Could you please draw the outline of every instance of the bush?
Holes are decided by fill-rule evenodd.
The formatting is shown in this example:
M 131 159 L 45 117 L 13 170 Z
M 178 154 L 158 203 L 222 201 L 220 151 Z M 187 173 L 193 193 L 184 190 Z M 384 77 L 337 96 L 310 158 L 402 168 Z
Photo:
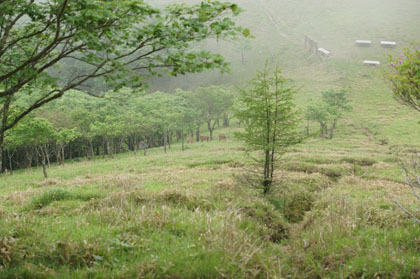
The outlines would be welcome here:
M 281 215 L 277 212 L 270 206 L 259 203 L 256 203 L 251 206 L 245 206 L 241 209 L 245 214 L 247 216 L 256 221 L 261 225 L 263 225 L 266 231 L 262 230 L 261 233 L 268 238 L 271 242 L 277 243 L 284 239 L 288 238 L 288 230 L 286 225 Z
M 49 190 L 45 191 L 41 194 L 34 197 L 30 203 L 26 208 L 27 210 L 36 209 L 40 209 L 46 206 L 55 201 L 72 200 L 82 200 L 84 201 L 99 197 L 101 196 L 96 193 L 82 193 L 84 194 L 77 193 L 77 194 L 64 189 L 58 188 L 54 188 Z

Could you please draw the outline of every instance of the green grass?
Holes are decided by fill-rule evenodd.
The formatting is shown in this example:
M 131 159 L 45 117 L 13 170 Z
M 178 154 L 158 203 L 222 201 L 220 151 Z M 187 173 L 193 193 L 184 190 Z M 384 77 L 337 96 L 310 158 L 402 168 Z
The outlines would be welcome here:
M 409 188 L 403 185 L 394 146 L 381 145 L 361 135 L 352 139 L 342 136 L 342 129 L 334 140 L 312 139 L 296 147 L 286 155 L 277 175 L 279 179 L 268 198 L 242 181 L 241 175 L 252 163 L 243 153 L 240 143 L 231 138 L 236 128 L 222 130 L 228 137 L 228 142 L 194 143 L 183 153 L 176 143 L 166 155 L 161 148 L 150 150 L 147 156 L 135 156 L 131 153 L 121 154 L 112 159 L 83 160 L 49 168 L 49 180 L 42 180 L 42 169 L 22 170 L 0 179 L 0 255 L 1 263 L 0 278 L 183 278 L 282 278 L 288 276 L 299 278 L 352 277 L 415 277 L 419 252 L 417 242 L 418 228 L 392 201 L 396 199 L 416 212 L 420 212 Z M 400 150 L 411 151 L 412 146 L 400 146 Z

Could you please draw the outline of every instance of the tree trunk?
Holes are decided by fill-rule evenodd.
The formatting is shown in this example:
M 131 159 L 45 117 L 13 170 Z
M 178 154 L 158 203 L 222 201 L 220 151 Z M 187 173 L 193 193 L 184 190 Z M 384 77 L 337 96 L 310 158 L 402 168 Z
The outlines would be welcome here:
M 46 168 L 46 164 L 45 159 L 46 158 L 42 159 L 42 166 L 44 178 L 47 179 L 48 177 L 47 171 Z
M 48 167 L 49 169 L 50 167 L 50 161 L 48 149 L 46 143 L 44 146 L 44 151 L 46 156 Z
M 0 143 L 0 173 L 4 172 L 3 171 L 3 148 Z
M 200 140 L 200 128 L 198 125 L 196 132 L 196 141 L 199 142 Z
M 334 123 L 331 125 L 329 139 L 333 139 L 334 128 L 335 124 Z
M 328 129 L 327 124 L 323 123 L 320 123 L 321 127 L 320 132 L 320 137 L 323 137 L 324 138 L 328 136 Z
M 61 163 L 64 167 L 65 155 L 65 145 L 63 144 L 61 148 L 61 161 L 62 159 Z
M 106 140 L 107 144 L 107 151 L 108 155 L 112 158 L 114 158 L 114 145 L 113 147 L 114 142 L 111 140 L 108 139 Z
M 43 172 L 44 178 L 47 179 L 48 177 L 46 166 L 46 155 L 44 151 L 42 145 L 40 148 L 40 152 L 39 152 L 41 155 L 41 161 Z
M 182 151 L 184 151 L 184 133 L 183 129 L 181 133 L 182 147 Z
M 223 122 L 223 127 L 229 127 L 230 123 L 228 122 L 230 122 L 228 117 L 224 117 Z
M 265 156 L 264 173 L 263 188 L 264 194 L 267 194 L 270 188 L 271 184 L 271 180 L 269 176 L 270 172 L 270 152 L 268 148 L 266 151 L 265 149 Z
M 95 154 L 94 153 L 93 143 L 92 140 L 89 140 L 90 155 L 91 159 L 94 159 Z M 64 161 L 64 157 L 63 155 L 63 159 Z
M 11 173 L 13 173 L 12 158 L 15 152 L 12 152 L 11 155 L 9 150 L 7 150 L 7 154 L 9 161 L 9 169 Z
M 39 159 L 40 156 L 37 156 L 37 152 L 36 148 L 38 147 L 34 147 L 32 150 L 32 153 L 36 154 L 35 155 L 35 159 L 36 167 L 38 168 L 40 166 Z
M 211 124 L 211 120 L 207 121 L 207 124 L 210 136 L 210 141 L 212 141 L 213 137 L 213 133 L 215 126 L 217 123 L 217 121 L 214 121 L 212 126 Z
M 27 162 L 25 167 L 27 168 L 31 168 L 32 164 L 32 154 L 28 148 L 25 148 L 26 158 L 26 160 Z
M 57 144 L 56 145 L 54 151 L 56 157 L 56 161 L 57 165 L 60 165 L 61 163 L 61 158 L 60 160 L 61 154 L 61 145 Z
M 119 141 L 118 142 L 119 153 L 122 153 L 123 151 L 123 147 L 124 137 L 120 137 Z
M 306 131 L 306 136 L 309 136 L 309 120 L 307 120 Z
M 168 152 L 167 151 L 166 144 L 167 146 L 167 138 L 166 131 L 165 131 L 163 136 L 164 144 L 164 153 Z
M 3 171 L 3 149 L 1 143 L 0 145 L 0 173 L 4 172 Z
M 108 157 L 110 154 L 110 149 L 111 151 L 110 144 L 109 140 L 106 140 L 106 150 Z

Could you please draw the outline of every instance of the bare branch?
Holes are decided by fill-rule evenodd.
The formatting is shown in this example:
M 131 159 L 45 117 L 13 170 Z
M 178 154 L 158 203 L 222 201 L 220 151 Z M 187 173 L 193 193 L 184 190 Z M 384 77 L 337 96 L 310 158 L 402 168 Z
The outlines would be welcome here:
M 409 185 L 417 199 L 420 201 L 420 197 L 417 193 L 415 189 L 417 187 L 417 188 L 420 187 L 420 181 L 418 176 L 416 173 L 415 175 L 417 182 L 417 186 L 415 186 L 413 182 L 413 179 L 411 179 L 408 168 L 407 167 L 405 163 L 403 165 L 404 174 L 406 181 L 407 184 Z M 416 172 L 416 163 L 414 160 L 413 165 L 414 163 L 413 168 Z
M 399 207 L 406 213 L 413 218 L 416 222 L 420 224 L 420 220 L 406 209 L 400 204 L 396 201 L 393 202 L 396 203 L 398 207 Z

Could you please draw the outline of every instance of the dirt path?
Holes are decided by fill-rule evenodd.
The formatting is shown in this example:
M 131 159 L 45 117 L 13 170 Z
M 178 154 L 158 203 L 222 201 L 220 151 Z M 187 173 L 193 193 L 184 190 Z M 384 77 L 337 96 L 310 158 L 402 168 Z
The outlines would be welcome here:
M 276 29 L 279 35 L 285 39 L 290 40 L 290 38 L 283 32 L 282 31 L 282 27 L 281 29 L 280 25 L 274 18 L 271 14 L 269 10 L 266 6 L 265 2 L 264 1 L 266 0 L 259 0 L 260 4 L 261 2 L 261 7 L 263 8 L 264 12 L 267 16 L 270 21 Z

